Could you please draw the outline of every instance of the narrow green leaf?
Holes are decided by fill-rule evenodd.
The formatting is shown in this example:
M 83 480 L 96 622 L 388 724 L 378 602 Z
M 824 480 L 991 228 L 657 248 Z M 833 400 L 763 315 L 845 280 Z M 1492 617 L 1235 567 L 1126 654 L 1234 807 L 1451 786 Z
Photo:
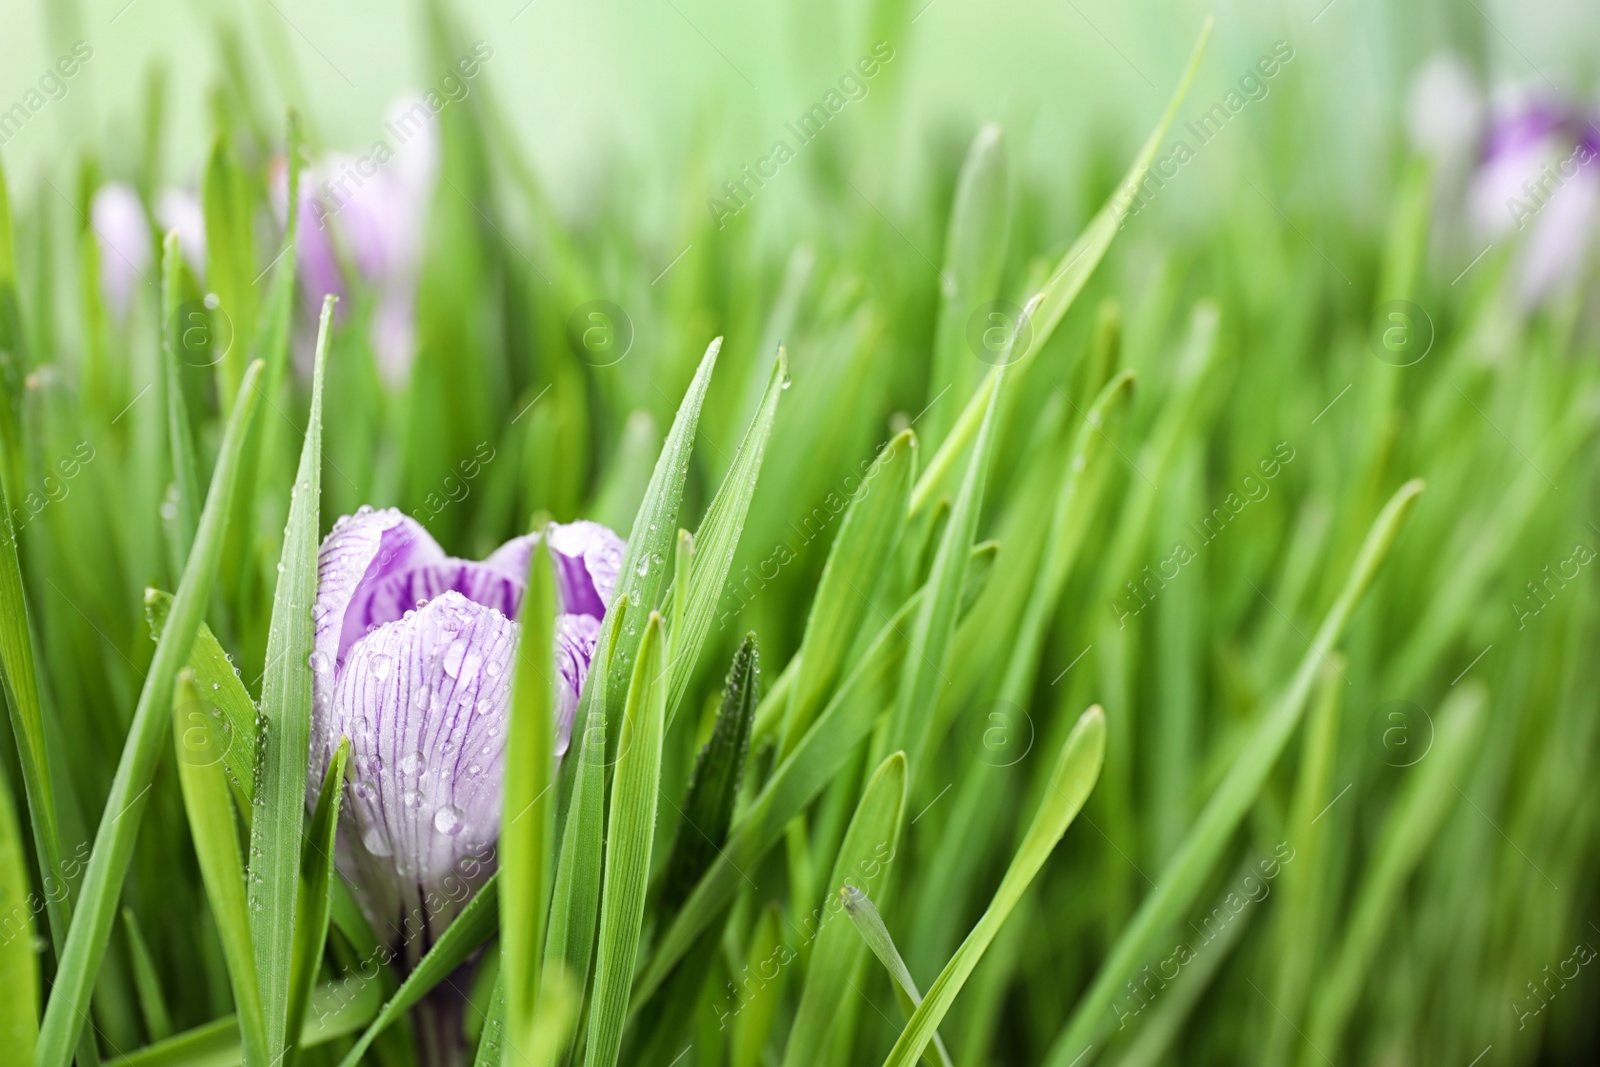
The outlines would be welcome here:
M 652 613 L 643 635 L 625 709 L 608 826 L 595 973 L 589 1016 L 585 1067 L 614 1067 L 620 1050 L 643 914 L 658 801 L 666 694 L 662 623 L 659 614 Z
M 764 908 L 748 941 L 745 964 L 739 977 L 741 989 L 737 1010 L 733 1015 L 729 1043 L 729 1067 L 761 1067 L 777 1011 L 781 1003 L 788 972 L 785 965 L 796 957 L 784 941 L 781 922 L 782 910 L 778 902 L 772 901 Z M 720 1021 L 726 1026 L 725 1013 Z M 769 975 L 768 968 L 776 972 Z
M 1065 254 L 1045 285 L 1030 299 L 1023 311 L 1012 341 L 1027 345 L 1020 353 L 1009 347 L 999 364 L 988 372 L 923 472 L 912 495 L 911 510 L 916 515 L 937 497 L 956 460 L 977 432 L 992 394 L 997 392 L 1002 373 L 1013 363 L 1015 373 L 1020 373 L 1044 347 L 1122 227 L 1147 177 L 1150 167 L 1196 75 L 1215 21 L 1208 15 L 1178 86 L 1158 123 L 1112 195 L 1092 219 Z
M 163 242 L 162 267 L 162 362 L 157 393 L 164 405 L 167 430 L 168 459 L 176 496 L 176 510 L 170 526 L 176 533 L 171 549 L 175 570 L 181 570 L 185 564 L 196 534 L 201 503 L 195 448 L 182 381 L 182 366 L 177 353 L 191 349 L 184 343 L 187 333 L 196 329 L 208 331 L 207 312 L 194 307 L 185 297 L 191 287 L 185 284 L 186 269 L 177 233 L 168 232 Z
M 1321 665 L 1332 652 L 1354 608 L 1378 570 L 1423 486 L 1415 479 L 1400 487 L 1375 521 L 1341 591 L 1284 691 L 1263 716 L 1160 878 L 1118 940 L 1056 1040 L 1046 1062 L 1052 1067 L 1063 1067 L 1089 1052 L 1100 1038 L 1111 1017 L 1108 1007 L 1126 980 L 1167 929 L 1192 903 L 1255 799 L 1298 721 Z
M 845 658 L 872 606 L 868 599 L 898 548 L 906 525 L 907 504 L 917 462 L 917 438 L 907 429 L 886 444 L 866 472 L 847 509 L 817 585 L 797 659 L 797 672 L 785 713 L 780 758 L 789 753 L 805 733 L 843 667 Z
M 1309 1046 L 1338 1058 L 1345 1028 L 1366 989 L 1382 939 L 1396 911 L 1405 883 L 1417 866 L 1448 810 L 1463 795 L 1456 782 L 1477 750 L 1477 742 L 1486 718 L 1487 694 L 1480 684 L 1455 691 L 1439 711 L 1434 748 L 1410 771 L 1381 830 L 1354 896 L 1348 921 L 1331 969 L 1319 985 L 1306 1036 Z
M 504 1039 L 505 1008 L 504 975 L 503 970 L 496 978 L 489 1010 L 486 1015 L 475 1053 L 473 1067 L 499 1067 L 502 1061 L 502 1043 Z
M 175 676 L 191 649 L 214 581 L 224 526 L 238 472 L 242 442 L 259 400 L 261 365 L 253 364 L 246 373 L 224 434 L 196 540 L 174 600 L 171 616 L 154 653 L 96 835 L 77 912 L 73 917 L 40 1030 L 38 1067 L 65 1067 L 87 1014 L 89 995 L 102 960 L 151 782 L 169 727 Z
M 670 725 L 692 674 L 731 569 L 761 469 L 780 398 L 789 381 L 786 352 L 780 347 L 761 403 L 718 493 L 707 509 L 695 538 L 693 558 L 687 581 L 687 601 L 682 618 L 675 619 L 666 720 Z
M 902 1009 L 908 1021 L 922 1002 L 922 996 L 915 981 L 870 896 L 857 887 L 847 886 L 840 891 L 844 906 L 858 934 L 889 973 Z M 933 1067 L 951 1067 L 950 1055 L 936 1030 L 924 1058 Z
M 968 343 L 969 322 L 983 304 L 997 296 L 1008 238 L 1010 206 L 1009 176 L 1002 128 L 992 123 L 981 128 L 969 148 L 958 179 L 947 232 L 929 391 L 939 394 L 929 400 L 929 409 L 922 416 L 926 438 L 935 448 L 943 438 L 955 412 L 960 411 L 972 393 L 979 362 Z
M 310 996 L 322 962 L 332 907 L 332 888 L 337 878 L 335 867 L 335 849 L 344 777 L 350 754 L 350 740 L 343 737 L 325 774 L 311 823 L 303 845 L 300 865 L 302 886 L 297 905 L 293 962 L 286 1016 L 289 1034 L 297 1035 L 301 1033 Z M 291 1067 L 298 1055 L 299 1042 L 292 1042 L 284 1062 Z
M 574 722 L 567 760 L 574 765 L 572 799 L 561 833 L 561 845 L 556 867 L 544 957 L 547 964 L 562 963 L 580 990 L 587 984 L 599 909 L 605 814 L 606 744 L 605 712 L 609 671 L 607 662 L 601 656 L 613 643 L 602 635 L 588 678 L 584 695 L 593 697 L 584 722 Z M 614 601 L 603 626 L 613 630 L 623 625 L 632 608 L 625 596 Z
M 793 753 L 779 764 L 748 809 L 736 820 L 725 845 L 657 942 L 654 953 L 635 986 L 633 1005 L 645 1003 L 708 925 L 720 914 L 743 881 L 743 871 L 753 867 L 780 837 L 789 821 L 820 793 L 867 734 L 890 698 L 894 674 L 907 652 L 903 628 L 920 603 L 921 594 L 914 596 L 887 622 Z
M 340 1067 L 356 1067 L 376 1038 L 470 957 L 473 952 L 497 931 L 499 872 L 495 872 L 454 919 L 381 1009 L 340 1062 Z
M 160 1041 L 171 1035 L 172 1027 L 170 1015 L 157 971 L 147 943 L 130 908 L 124 907 L 122 912 L 136 991 L 147 1033 L 152 1041 Z
M 0 930 L 0 988 L 6 992 L 0 999 L 0 1044 L 22 1064 L 31 1063 L 37 1038 L 40 989 L 38 961 L 35 948 L 28 874 L 19 824 L 12 806 L 9 785 L 0 769 L 0 915 L 6 918 Z
M 1315 974 L 1327 900 L 1330 895 L 1328 831 L 1334 817 L 1317 825 L 1328 801 L 1330 777 L 1335 756 L 1344 691 L 1342 656 L 1336 653 L 1321 671 L 1315 700 L 1307 721 L 1288 830 L 1297 861 L 1284 870 L 1280 902 L 1274 910 L 1275 987 L 1272 991 L 1268 1034 L 1264 1046 L 1263 1062 L 1288 1063 L 1290 1047 L 1298 1040 L 1307 996 Z
M 908 1023 L 885 1061 L 886 1067 L 909 1067 L 918 1060 L 978 962 L 1084 803 L 1099 776 L 1105 748 L 1105 719 L 1098 705 L 1085 711 L 1064 743 L 1042 801 L 1010 865 L 983 916 L 942 971 Z
M 834 862 L 821 909 L 803 919 L 800 927 L 812 946 L 799 1004 L 782 1059 L 786 1067 L 804 1067 L 821 1061 L 844 998 L 857 995 L 849 987 L 864 958 L 864 946 L 842 915 L 851 893 L 879 893 L 897 852 L 907 790 L 907 765 L 904 753 L 896 752 L 886 757 L 866 784 Z
M 1077 433 L 1051 519 L 1040 575 L 1031 587 L 999 693 L 1000 698 L 1017 704 L 1025 700 L 1038 668 L 1038 659 L 1047 625 L 1054 614 L 1066 578 L 1087 534 L 1107 476 L 1117 426 L 1131 401 L 1135 376 L 1126 370 L 1107 383 L 1091 407 Z
M 682 811 L 682 824 L 666 869 L 660 904 L 662 914 L 675 913 L 725 842 L 739 788 L 758 696 L 759 658 L 754 632 L 747 634 L 735 654 L 724 684 L 722 703 L 711 735 L 697 758 Z
M 42 876 L 53 878 L 57 884 L 70 885 L 62 873 L 59 823 L 37 677 L 31 616 L 22 576 L 9 493 L 0 483 L 0 599 L 0 676 L 4 683 L 12 736 L 15 740 L 33 837 Z M 59 951 L 66 934 L 67 909 L 54 893 L 45 895 L 53 946 Z M 0 258 L 9 259 L 9 232 L 0 235 Z M 9 231 L 9 214 L 0 209 L 0 219 Z M 0 439 L 0 446 L 9 454 L 13 443 Z M 0 173 L 0 198 L 4 198 L 3 177 Z M 0 457 L 0 465 L 8 464 L 12 456 Z
M 231 738 L 222 762 L 240 802 L 240 810 L 247 823 L 252 820 L 255 783 L 256 716 L 258 710 L 229 658 L 206 624 L 201 622 L 185 666 L 194 673 L 199 694 L 224 715 Z M 143 594 L 152 640 L 160 640 L 173 605 L 172 594 L 148 587 Z
M 207 249 L 206 262 L 208 288 L 220 298 L 220 310 L 232 324 L 232 343 L 217 363 L 217 382 L 226 412 L 244 369 L 245 354 L 251 351 L 252 332 L 256 321 L 254 219 L 247 175 L 235 157 L 225 134 L 219 134 L 214 142 L 204 176 L 202 194 Z
M 913 788 L 922 769 L 922 755 L 929 735 L 940 690 L 950 683 L 943 669 L 961 605 L 967 567 L 983 505 L 990 461 L 995 439 L 995 413 L 998 387 L 991 397 L 949 520 L 940 541 L 908 642 L 915 654 L 905 658 L 897 698 L 878 752 L 899 749 L 906 752 Z
M 245 1063 L 251 1067 L 265 1067 L 270 1061 L 252 943 L 244 871 L 230 793 L 221 759 L 230 739 L 201 700 L 192 673 L 185 670 L 178 674 L 172 714 L 179 780 L 202 878 L 222 945 L 240 1023 Z
M 655 609 L 667 569 L 666 560 L 672 544 L 700 413 L 722 343 L 720 336 L 711 342 L 683 399 L 657 461 L 647 490 L 632 525 L 620 570 L 621 595 L 625 594 L 636 610 L 646 612 Z M 616 647 L 606 658 L 611 664 L 608 688 L 614 702 L 619 691 L 625 691 L 633 670 L 633 664 L 641 638 L 613 629 L 610 636 Z M 580 706 L 578 716 L 587 722 L 585 707 Z
M 258 767 L 250 847 L 250 914 L 270 1059 L 278 1061 L 289 1041 L 288 1017 L 296 940 L 295 931 L 307 784 L 313 669 L 332 676 L 333 663 L 314 662 L 312 609 L 316 594 L 320 512 L 323 381 L 335 297 L 324 299 L 317 341 L 309 419 L 293 489 L 269 631 L 257 747 Z
M 507 732 L 503 807 L 499 846 L 500 877 L 504 887 L 500 905 L 501 987 L 504 996 L 506 1037 L 514 1063 L 531 1047 L 551 880 L 555 795 L 553 652 L 556 607 L 554 577 L 548 547 L 542 538 L 530 555 Z

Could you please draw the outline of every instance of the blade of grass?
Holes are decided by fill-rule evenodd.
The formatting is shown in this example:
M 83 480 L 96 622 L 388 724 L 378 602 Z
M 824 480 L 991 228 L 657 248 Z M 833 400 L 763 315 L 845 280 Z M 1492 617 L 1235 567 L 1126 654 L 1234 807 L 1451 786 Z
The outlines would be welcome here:
M 1299 719 L 1320 668 L 1332 652 L 1352 612 L 1387 555 L 1423 485 L 1415 479 L 1400 487 L 1377 517 L 1339 595 L 1318 630 L 1311 645 L 1285 689 L 1260 720 L 1223 782 L 1217 788 L 1152 890 L 1118 940 L 1052 1046 L 1046 1062 L 1052 1067 L 1064 1067 L 1091 1050 L 1108 1025 L 1110 1004 L 1124 982 L 1167 929 L 1192 904 L 1238 826 L 1255 799 Z
M 297 905 L 294 953 L 286 1015 L 288 1035 L 301 1034 L 313 986 L 322 962 L 332 907 L 332 886 L 337 879 L 334 857 L 344 776 L 350 754 L 350 740 L 343 737 L 325 774 L 309 829 L 303 846 L 300 866 L 302 885 Z M 291 1042 L 284 1061 L 290 1067 L 299 1056 L 299 1041 Z
M 619 590 L 639 612 L 649 612 L 655 608 L 667 569 L 666 560 L 674 537 L 699 416 L 722 343 L 720 336 L 711 342 L 682 401 L 654 469 L 646 493 L 633 523 L 619 573 L 624 588 Z M 642 638 L 614 628 L 610 636 L 616 647 L 605 657 L 611 665 L 607 688 L 614 703 L 626 692 L 633 669 L 633 662 Z M 588 721 L 583 705 L 577 712 L 582 721 Z
M 937 497 L 956 460 L 977 432 L 992 394 L 998 390 L 1002 371 L 1012 362 L 1018 375 L 1039 354 L 1079 294 L 1125 221 L 1152 163 L 1196 75 L 1215 21 L 1208 15 L 1178 85 L 1164 113 L 1114 192 L 1069 248 L 1044 286 L 1030 299 L 1020 318 L 1027 326 L 1020 336 L 1027 346 L 1021 353 L 1008 349 L 1000 364 L 991 369 L 967 402 L 951 430 L 929 462 L 912 495 L 911 510 L 914 516 Z
M 1049 619 L 1053 615 L 1065 580 L 1088 532 L 1107 473 L 1113 435 L 1133 396 L 1134 374 L 1125 370 L 1104 386 L 1088 412 L 1076 436 L 1067 468 L 1052 514 L 1040 578 L 1031 589 L 1000 690 L 1000 697 L 1016 704 L 1024 701 L 1037 670 L 1039 653 Z
M 1343 699 L 1340 656 L 1335 654 L 1319 676 L 1316 701 L 1308 718 L 1289 829 L 1298 862 L 1284 870 L 1281 902 L 1275 910 L 1276 982 L 1270 1005 L 1263 1006 L 1270 1014 L 1263 1063 L 1288 1063 L 1288 1049 L 1302 1022 L 1307 993 L 1310 988 L 1325 924 L 1325 902 L 1330 895 L 1328 823 L 1317 824 L 1327 805 Z
M 176 493 L 176 512 L 171 524 L 177 536 L 170 547 L 175 573 L 183 569 L 194 541 L 201 508 L 197 460 L 182 382 L 178 351 L 186 349 L 182 339 L 192 317 L 205 315 L 186 302 L 185 266 L 177 234 L 174 230 L 165 236 L 162 253 L 162 364 L 158 392 L 165 407 L 169 464 Z
M 967 342 L 969 319 L 998 293 L 1009 233 L 1010 194 L 1005 146 L 1000 126 L 991 123 L 980 129 L 967 152 L 956 187 L 948 225 L 929 392 L 939 394 L 929 401 L 923 432 L 932 447 L 939 445 L 953 416 L 970 397 L 978 364 Z
M 586 685 L 586 693 L 592 697 L 592 707 L 581 727 L 575 720 L 568 758 L 575 765 L 571 802 L 561 831 L 544 952 L 545 965 L 562 964 L 580 992 L 587 985 L 599 908 L 605 813 L 606 757 L 606 732 L 604 720 L 610 664 L 600 658 L 613 644 L 602 636 Z M 623 625 L 631 607 L 625 595 L 616 600 L 607 614 L 604 626 L 613 630 Z
M 670 726 L 696 664 L 732 565 L 762 466 L 780 398 L 789 381 L 786 353 L 780 346 L 766 390 L 730 468 L 695 534 L 693 558 L 687 578 L 687 600 L 682 616 L 674 618 L 666 722 Z
M 23 844 L 4 771 L 0 769 L 0 916 L 4 916 L 3 937 L 0 941 L 0 988 L 7 992 L 0 1000 L 0 1043 L 22 1064 L 31 1063 L 37 1039 L 40 989 L 38 959 L 34 945 L 33 910 Z
M 224 756 L 224 765 L 239 800 L 241 813 L 247 822 L 251 821 L 255 788 L 255 748 L 257 708 L 229 658 L 206 624 L 201 622 L 185 666 L 194 673 L 200 694 L 225 715 L 233 739 Z M 151 588 L 145 590 L 145 606 L 152 639 L 159 641 L 172 609 L 173 597 L 167 592 Z
M 499 875 L 496 871 L 457 916 L 377 1014 L 339 1063 L 341 1067 L 356 1067 L 378 1036 L 470 957 L 473 952 L 496 932 L 498 915 Z
M 548 546 L 542 538 L 530 556 L 507 733 L 503 808 L 499 847 L 500 877 L 504 887 L 500 900 L 501 988 L 505 1002 L 504 1023 L 510 1055 L 516 1063 L 532 1045 L 552 869 L 555 791 L 553 656 L 556 594 Z
M 161 1041 L 172 1034 L 171 1019 L 154 961 L 132 910 L 124 906 L 122 912 L 137 995 L 146 1031 L 152 1041 Z
M 859 937 L 871 950 L 889 974 L 902 1010 L 908 1021 L 922 1003 L 923 997 L 870 896 L 855 886 L 846 886 L 841 891 L 841 899 Z M 936 1030 L 923 1058 L 933 1067 L 952 1067 L 950 1055 Z
M 835 683 L 870 605 L 867 599 L 900 544 L 906 524 L 907 503 L 917 461 L 917 440 L 909 429 L 894 437 L 880 452 L 866 472 L 847 509 L 817 585 L 797 658 L 797 671 L 785 713 L 779 759 L 789 754 L 810 726 L 816 712 Z
M 735 654 L 725 681 L 721 706 L 710 738 L 697 758 L 682 808 L 683 823 L 663 877 L 660 913 L 673 914 L 712 862 L 726 839 L 736 801 L 758 695 L 759 657 L 754 633 L 748 633 Z
M 148 792 L 170 722 L 170 707 L 176 674 L 192 647 L 215 575 L 225 519 L 238 473 L 242 441 L 259 400 L 260 364 L 247 370 L 223 437 L 198 536 L 178 588 L 170 618 L 152 659 L 98 830 L 82 888 L 81 903 L 69 930 L 40 1031 L 38 1067 L 65 1067 L 86 1016 L 90 991 L 102 960 Z
M 610 807 L 594 982 L 588 1024 L 586 1067 L 613 1067 L 620 1052 L 649 874 L 651 849 L 658 802 L 666 697 L 662 624 L 659 614 L 652 613 L 643 634 L 626 705 Z
M 849 987 L 864 958 L 864 945 L 842 917 L 852 893 L 870 894 L 879 891 L 887 877 L 888 866 L 897 853 L 907 790 L 907 765 L 904 753 L 894 752 L 877 767 L 864 789 L 837 855 L 827 886 L 822 907 L 806 920 L 819 926 L 804 931 L 811 940 L 811 951 L 802 992 L 784 1052 L 783 1064 L 799 1067 L 820 1062 L 845 997 L 856 995 Z
M 885 1067 L 911 1067 L 920 1057 L 977 964 L 1081 808 L 1098 779 L 1105 750 L 1105 719 L 1098 705 L 1085 711 L 1064 743 L 1043 798 L 1014 857 L 985 912 L 931 986 L 927 996 L 917 1008 L 886 1059 Z
M 889 698 L 893 675 L 907 653 L 902 627 L 919 605 L 920 594 L 910 599 L 885 625 L 794 752 L 777 767 L 748 809 L 735 822 L 727 842 L 655 945 L 654 953 L 635 985 L 633 1005 L 646 1002 L 703 931 L 722 911 L 746 876 L 743 869 L 755 865 L 782 834 L 788 822 L 819 794 L 871 729 Z
M 251 936 L 244 870 L 228 784 L 221 762 L 228 740 L 201 700 L 192 673 L 185 670 L 178 675 L 173 706 L 173 736 L 178 764 L 178 776 L 201 874 L 223 950 L 238 1015 L 245 1064 L 249 1067 L 265 1067 L 270 1061 Z
M 252 330 L 256 322 L 254 227 L 248 177 L 234 154 L 225 135 L 219 134 L 213 145 L 204 176 L 202 194 L 206 240 L 207 287 L 219 297 L 221 310 L 231 321 L 234 331 L 233 344 L 217 363 L 217 385 L 226 414 L 244 369 L 245 354 L 251 351 Z
M 1404 884 L 1416 868 L 1459 792 L 1455 783 L 1475 753 L 1486 715 L 1487 693 L 1480 685 L 1456 691 L 1440 710 L 1435 747 L 1407 777 L 1385 820 L 1358 889 L 1338 952 L 1326 979 L 1321 983 L 1306 1035 L 1308 1047 L 1301 1063 L 1313 1062 L 1323 1053 L 1337 1058 L 1348 1019 L 1360 1002 L 1384 934 L 1394 916 Z
M 60 829 L 38 684 L 31 616 L 24 587 L 9 494 L 0 484 L 0 627 L 0 675 L 3 679 L 12 735 L 15 741 L 40 875 L 64 886 L 60 848 Z M 47 915 L 53 946 L 58 952 L 66 936 L 71 900 L 57 900 L 58 894 L 46 894 Z M 9 241 L 0 240 L 0 256 L 9 257 Z M 9 216 L 0 211 L 0 219 L 9 227 Z M 9 454 L 11 443 L 0 441 Z
M 941 538 L 908 642 L 915 655 L 905 658 L 897 697 L 878 751 L 905 750 L 913 789 L 922 771 L 922 755 L 931 731 L 940 683 L 950 684 L 943 670 L 959 613 L 968 563 L 982 509 L 993 447 L 996 437 L 994 424 L 999 388 L 992 393 L 948 523 Z
M 335 298 L 329 295 L 323 302 L 316 346 L 310 413 L 291 501 L 269 631 L 257 744 L 258 765 L 250 843 L 250 915 L 270 1060 L 277 1062 L 284 1054 L 291 1032 L 288 1018 L 296 942 L 295 930 L 306 803 L 313 669 L 332 676 L 333 663 L 314 662 L 312 609 L 316 594 L 320 512 L 323 381 Z

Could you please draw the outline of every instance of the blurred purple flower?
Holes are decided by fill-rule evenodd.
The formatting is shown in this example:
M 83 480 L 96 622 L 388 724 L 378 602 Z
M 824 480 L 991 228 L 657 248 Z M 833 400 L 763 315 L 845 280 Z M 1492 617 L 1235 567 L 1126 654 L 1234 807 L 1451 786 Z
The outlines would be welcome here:
M 611 530 L 593 522 L 578 522 L 514 539 L 480 562 L 450 558 L 418 523 L 394 509 L 363 509 L 338 521 L 321 547 L 314 623 L 311 800 L 342 737 L 353 743 L 337 850 L 337 864 L 352 882 L 371 921 L 397 943 L 407 966 L 413 966 L 494 868 L 493 849 L 500 826 L 504 735 L 520 609 L 530 554 L 540 537 L 547 537 L 556 569 L 558 603 L 555 658 L 562 680 L 557 716 L 557 757 L 566 752 L 578 698 L 617 577 L 625 544 Z
M 426 216 L 438 165 L 438 133 L 431 120 L 419 126 L 398 116 L 413 114 L 413 101 L 403 100 L 392 106 L 385 128 L 397 142 L 379 140 L 366 155 L 330 154 L 304 172 L 299 189 L 297 259 L 304 299 L 313 317 L 328 292 L 348 298 L 352 279 L 346 277 L 346 266 L 376 295 L 369 326 L 369 336 L 381 372 L 391 385 L 401 385 L 408 375 L 415 348 L 414 304 L 426 230 Z M 286 194 L 281 184 L 276 194 L 280 209 Z M 343 315 L 347 299 L 339 307 Z
M 100 282 L 104 300 L 116 319 L 125 319 L 131 309 L 135 287 L 148 281 L 152 257 L 152 243 L 148 221 L 138 194 L 130 185 L 120 182 L 110 182 L 101 186 L 93 195 L 90 211 L 92 228 L 99 246 Z
M 1447 55 L 1427 62 L 1414 81 L 1407 114 L 1413 144 L 1436 159 L 1446 173 L 1471 166 L 1464 194 L 1466 216 L 1483 239 L 1498 240 L 1525 230 L 1516 271 L 1517 294 L 1525 305 L 1536 305 L 1581 276 L 1600 216 L 1600 115 L 1571 99 L 1549 92 L 1532 93 L 1508 86 L 1486 106 L 1465 64 Z

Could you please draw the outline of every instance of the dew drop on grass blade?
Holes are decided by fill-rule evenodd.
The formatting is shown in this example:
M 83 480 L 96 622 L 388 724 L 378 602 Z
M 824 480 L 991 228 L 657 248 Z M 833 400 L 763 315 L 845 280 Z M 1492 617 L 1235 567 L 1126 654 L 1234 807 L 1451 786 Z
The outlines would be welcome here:
M 333 674 L 334 664 L 321 662 L 313 650 L 314 621 L 312 617 L 318 574 L 323 384 L 335 297 L 325 297 L 318 330 L 309 420 L 292 493 L 267 644 L 257 748 L 258 766 L 250 844 L 250 918 L 271 1059 L 282 1056 L 289 1039 L 288 1019 L 296 939 L 294 932 L 300 876 L 310 740 L 313 670 Z

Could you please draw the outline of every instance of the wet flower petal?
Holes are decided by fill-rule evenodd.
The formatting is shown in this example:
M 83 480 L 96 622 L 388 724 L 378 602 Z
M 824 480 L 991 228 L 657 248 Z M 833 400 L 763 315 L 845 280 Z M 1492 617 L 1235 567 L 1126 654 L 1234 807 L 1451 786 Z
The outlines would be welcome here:
M 567 750 L 576 705 L 615 586 L 624 544 L 612 531 L 596 523 L 575 523 L 511 540 L 483 562 L 449 558 L 422 526 L 396 509 L 364 510 L 337 521 L 319 553 L 319 586 L 314 610 L 312 779 L 319 783 L 341 736 L 352 738 L 347 802 L 342 812 L 338 864 L 357 885 L 369 917 L 411 948 L 418 930 L 435 937 L 491 870 L 500 814 L 503 747 L 510 680 L 529 556 L 540 536 L 548 536 L 556 569 L 559 608 L 553 657 L 560 676 L 556 715 L 558 757 Z

